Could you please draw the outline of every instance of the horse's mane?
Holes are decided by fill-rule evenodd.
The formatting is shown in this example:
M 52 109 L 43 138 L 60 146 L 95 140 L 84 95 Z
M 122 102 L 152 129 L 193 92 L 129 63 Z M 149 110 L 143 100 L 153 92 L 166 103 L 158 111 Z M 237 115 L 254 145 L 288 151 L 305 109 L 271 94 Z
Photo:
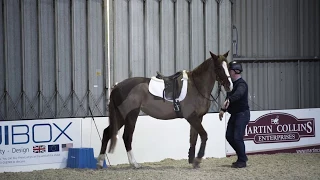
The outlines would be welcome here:
M 192 74 L 197 75 L 205 71 L 207 71 L 210 66 L 211 63 L 213 63 L 212 58 L 208 58 L 208 59 L 203 62 L 203 63 L 198 66 L 193 70 L 191 72 Z

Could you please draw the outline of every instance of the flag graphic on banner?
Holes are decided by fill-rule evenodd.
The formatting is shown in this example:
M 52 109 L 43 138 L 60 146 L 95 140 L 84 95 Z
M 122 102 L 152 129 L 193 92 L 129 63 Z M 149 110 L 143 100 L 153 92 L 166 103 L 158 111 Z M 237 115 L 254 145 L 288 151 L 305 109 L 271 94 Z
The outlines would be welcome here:
M 59 150 L 59 144 L 54 144 L 56 145 L 48 145 L 48 152 L 58 152 Z
M 33 146 L 33 152 L 36 153 L 45 153 L 46 152 L 46 148 L 45 145 L 36 145 L 38 146 Z
M 62 144 L 62 151 L 68 151 L 68 149 L 73 147 L 73 143 L 68 143 L 66 144 Z

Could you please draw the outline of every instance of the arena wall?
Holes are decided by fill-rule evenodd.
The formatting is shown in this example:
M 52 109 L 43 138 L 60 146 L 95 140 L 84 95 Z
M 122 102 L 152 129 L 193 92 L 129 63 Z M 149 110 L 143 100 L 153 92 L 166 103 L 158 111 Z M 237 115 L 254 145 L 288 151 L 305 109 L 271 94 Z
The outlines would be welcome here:
M 56 119 L 44 120 L 20 121 L 6 121 L 2 122 L 0 132 L 1 136 L 0 143 L 0 172 L 19 171 L 28 171 L 55 168 L 66 168 L 67 154 L 66 147 L 72 143 L 73 147 L 92 147 L 96 158 L 100 150 L 100 138 L 103 134 L 103 129 L 109 125 L 108 117 L 100 118 L 89 118 Z M 320 131 L 319 118 L 320 108 L 314 109 L 299 109 L 267 111 L 251 111 L 251 119 L 245 135 L 246 141 L 247 154 L 284 152 L 305 153 L 313 153 L 317 152 L 317 145 L 319 146 L 320 139 L 318 135 Z M 177 160 L 182 159 L 187 159 L 189 146 L 189 137 L 190 125 L 183 119 L 176 119 L 167 121 L 163 120 L 157 120 L 148 116 L 139 116 L 133 138 L 133 152 L 137 161 L 141 163 L 146 162 L 156 162 L 168 158 Z M 229 116 L 228 114 L 220 121 L 217 113 L 209 113 L 204 116 L 203 123 L 204 127 L 208 133 L 208 139 L 205 157 L 221 158 L 235 154 L 225 139 L 225 131 Z M 111 165 L 124 164 L 128 163 L 127 157 L 122 138 L 123 128 L 119 130 L 119 137 L 114 154 L 107 154 L 106 163 Z M 266 136 L 274 142 L 260 142 L 251 138 L 256 136 L 264 136 L 259 139 L 266 140 Z M 42 153 L 35 153 L 40 148 L 35 145 L 43 145 L 46 150 Z M 272 132 L 262 126 L 271 126 L 275 126 Z M 282 126 L 282 132 L 276 132 L 277 126 Z M 271 139 L 274 134 L 278 135 L 278 140 Z M 199 149 L 200 141 L 198 137 L 197 150 Z M 254 131 L 254 125 L 261 126 Z M 259 133 L 253 133 L 260 129 Z M 287 140 L 287 142 L 281 142 L 281 140 Z M 297 152 L 295 148 L 301 148 Z M 61 144 L 65 144 L 63 148 Z

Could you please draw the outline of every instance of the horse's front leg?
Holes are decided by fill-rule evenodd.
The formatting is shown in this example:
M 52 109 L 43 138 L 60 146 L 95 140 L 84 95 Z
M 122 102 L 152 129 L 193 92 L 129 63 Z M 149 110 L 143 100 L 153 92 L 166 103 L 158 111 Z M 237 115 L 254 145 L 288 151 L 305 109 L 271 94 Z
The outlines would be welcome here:
M 189 164 L 193 163 L 194 162 L 195 154 L 195 150 L 198 136 L 198 132 L 191 126 L 190 127 L 190 146 L 188 154 L 188 160 Z M 202 122 L 202 118 L 201 117 L 200 122 Z
M 198 168 L 201 166 L 199 166 L 205 153 L 206 144 L 207 138 L 208 140 L 207 133 L 204 129 L 201 123 L 202 121 L 202 117 L 199 118 L 196 113 L 193 113 L 187 120 L 190 124 L 199 134 L 201 139 L 201 143 L 200 148 L 198 153 L 197 158 L 196 157 L 193 162 L 193 166 L 194 168 Z
M 197 131 L 191 126 L 190 131 L 190 146 L 188 154 L 188 160 L 189 164 L 193 163 L 193 161 L 195 157 L 195 151 L 197 139 L 197 135 L 198 135 Z

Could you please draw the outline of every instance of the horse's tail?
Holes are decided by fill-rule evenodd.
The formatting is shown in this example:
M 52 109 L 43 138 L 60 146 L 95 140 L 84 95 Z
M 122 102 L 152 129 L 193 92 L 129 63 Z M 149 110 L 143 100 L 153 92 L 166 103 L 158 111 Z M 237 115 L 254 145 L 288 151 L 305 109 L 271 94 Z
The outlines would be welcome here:
M 117 136 L 119 128 L 118 127 L 118 121 L 121 120 L 117 118 L 121 118 L 121 115 L 119 110 L 116 104 L 115 103 L 114 96 L 113 98 L 113 94 L 111 91 L 109 106 L 109 125 L 111 137 L 111 142 L 109 148 L 109 153 L 113 153 L 117 140 Z

